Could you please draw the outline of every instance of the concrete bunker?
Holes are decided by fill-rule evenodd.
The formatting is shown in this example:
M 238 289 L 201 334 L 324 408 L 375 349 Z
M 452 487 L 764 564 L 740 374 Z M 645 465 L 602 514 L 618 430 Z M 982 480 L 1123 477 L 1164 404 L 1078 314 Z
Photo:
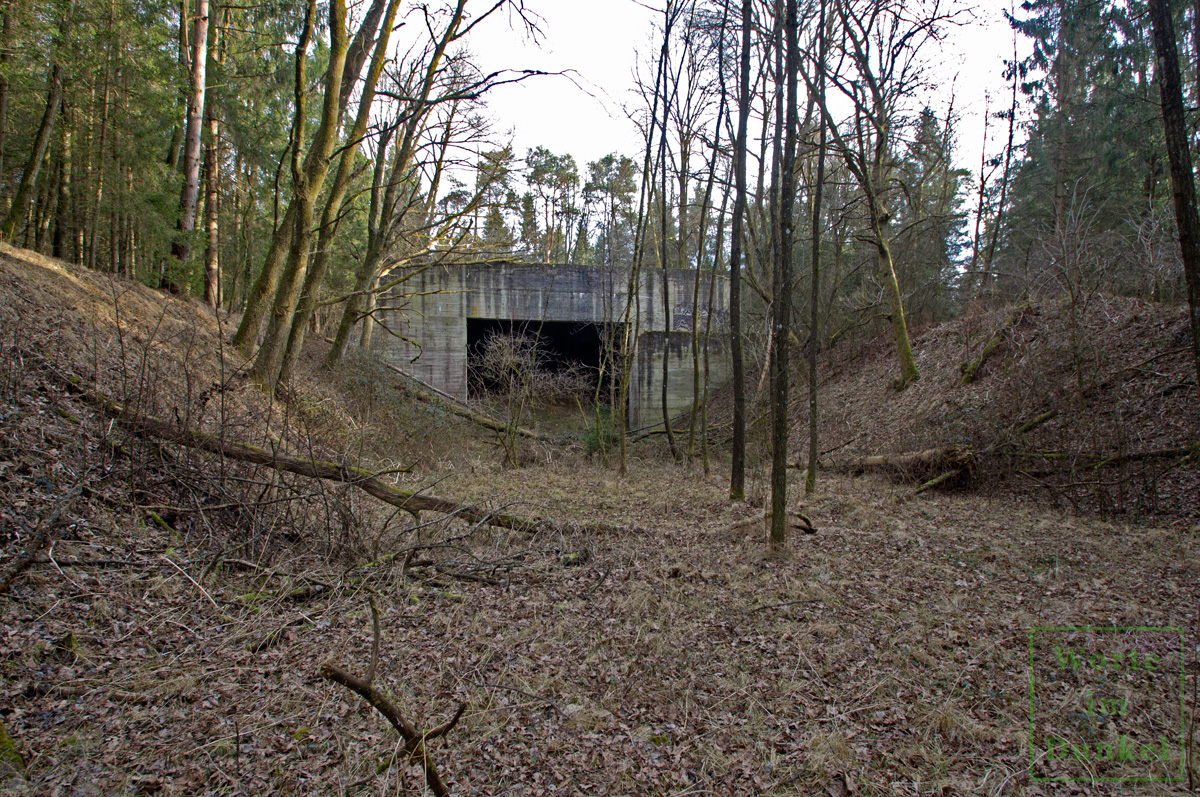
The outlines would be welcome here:
M 710 391 L 726 382 L 730 372 L 728 349 L 728 279 L 689 269 L 645 270 L 631 285 L 627 270 L 556 264 L 489 263 L 428 268 L 394 289 L 397 294 L 381 304 L 394 309 L 382 310 L 383 322 L 400 336 L 382 335 L 383 355 L 407 373 L 462 401 L 470 397 L 469 362 L 474 344 L 489 331 L 538 328 L 565 363 L 573 358 L 585 364 L 599 362 L 599 340 L 604 330 L 626 321 L 631 325 L 633 356 L 627 389 L 628 425 L 634 429 L 661 426 L 664 359 L 668 376 L 667 396 L 668 412 L 676 416 L 690 410 L 692 399 L 692 325 L 696 325 L 700 347 L 707 347 L 710 370 L 702 389 Z M 693 303 L 699 275 L 699 315 L 694 317 Z M 670 315 L 664 314 L 664 291 L 669 299 Z

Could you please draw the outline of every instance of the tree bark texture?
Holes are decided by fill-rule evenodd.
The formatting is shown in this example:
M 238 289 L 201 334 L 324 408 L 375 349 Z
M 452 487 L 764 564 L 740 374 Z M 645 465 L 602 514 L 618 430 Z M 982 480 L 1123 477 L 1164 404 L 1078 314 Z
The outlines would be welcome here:
M 808 465 L 805 482 L 805 492 L 810 495 L 815 492 L 818 461 L 818 395 L 817 357 L 819 344 L 820 259 L 822 223 L 821 219 L 827 142 L 828 132 L 822 115 L 819 122 L 820 126 L 816 180 L 812 204 L 810 315 L 809 342 L 807 357 L 809 402 L 809 444 Z M 818 32 L 817 91 L 818 101 L 822 106 L 825 102 L 825 66 L 827 35 L 825 24 L 826 16 L 826 1 L 821 0 Z
M 389 0 L 371 63 L 363 88 L 355 121 L 347 136 L 347 143 L 341 155 L 338 170 L 328 195 L 319 227 L 317 247 L 304 281 L 288 334 L 285 350 L 280 363 L 277 382 L 286 383 L 290 378 L 303 345 L 308 325 L 313 316 L 318 291 L 328 269 L 332 241 L 336 226 L 336 218 L 341 209 L 354 169 L 354 164 L 362 139 L 365 135 L 377 84 L 384 64 L 391 32 L 400 0 Z M 359 44 L 363 31 L 355 39 L 355 45 Z
M 1199 382 L 1200 378 L 1200 213 L 1198 213 L 1192 161 L 1189 145 L 1177 46 L 1170 10 L 1166 0 L 1150 0 L 1148 4 L 1157 59 L 1166 143 L 1170 164 L 1170 174 L 1175 203 L 1175 211 L 1187 286 L 1191 325 L 1193 354 Z
M 275 386 L 294 312 L 306 272 L 311 245 L 317 197 L 324 182 L 335 143 L 340 115 L 340 90 L 348 50 L 345 0 L 333 0 L 329 4 L 330 55 L 325 82 L 325 95 L 319 124 L 303 169 L 295 168 L 299 158 L 294 158 L 294 200 L 297 210 L 287 262 L 281 274 L 268 322 L 268 327 L 263 344 L 249 373 L 251 378 L 271 387 Z M 299 136 L 295 146 L 301 146 Z
M 282 270 L 291 250 L 298 218 L 301 211 L 301 203 L 296 195 L 289 202 L 282 221 L 275 229 L 262 268 L 247 297 L 242 319 L 232 341 L 245 355 L 250 353 L 257 339 L 262 323 L 277 292 Z M 316 0 L 309 0 L 306 6 L 303 29 L 295 49 L 294 80 L 294 105 L 290 147 L 293 182 L 298 186 L 305 180 L 300 151 L 303 145 L 305 122 L 305 107 L 306 59 L 315 24 Z M 277 205 L 280 194 L 277 171 L 275 198 Z
M 182 264 L 186 264 L 190 256 L 190 235 L 195 229 L 200 177 L 200 155 L 203 128 L 206 87 L 206 72 L 209 11 L 209 0 L 196 0 L 196 15 L 193 21 L 192 46 L 186 125 L 184 138 L 183 169 L 184 181 L 180 198 L 180 214 L 177 226 L 178 236 L 172 244 L 172 256 Z
M 789 432 L 789 379 L 788 356 L 790 322 L 792 299 L 792 266 L 794 227 L 796 140 L 798 124 L 798 77 L 799 57 L 797 0 L 787 0 L 784 27 L 786 46 L 786 115 L 779 212 L 779 262 L 774 313 L 775 334 L 771 354 L 773 403 L 771 492 L 772 517 L 770 533 L 771 547 L 778 549 L 786 542 L 787 518 L 787 456 Z
M 205 152 L 204 168 L 206 189 L 205 208 L 206 249 L 205 254 L 205 303 L 214 309 L 219 308 L 221 303 L 220 267 L 219 254 L 219 162 L 219 125 L 210 104 L 206 109 L 207 126 L 209 130 L 209 137 Z
M 735 146 L 735 199 L 732 219 L 730 259 L 730 289 L 729 287 L 733 402 L 733 433 L 730 496 L 732 500 L 743 500 L 745 496 L 746 412 L 745 401 L 745 379 L 741 324 L 741 265 L 744 233 L 743 228 L 747 200 L 746 167 L 748 120 L 750 109 L 750 75 L 751 33 L 753 25 L 751 0 L 742 0 L 742 36 L 739 71 L 738 122 Z
M 56 59 L 50 70 L 50 82 L 45 109 L 30 154 L 7 215 L 0 225 L 0 240 L 12 241 L 18 226 L 26 215 L 33 190 L 38 178 L 49 144 L 55 121 L 58 115 L 63 93 L 63 69 Z M 64 37 L 68 34 L 70 25 L 69 16 L 73 11 L 73 6 L 67 10 L 68 17 L 64 20 L 61 30 Z

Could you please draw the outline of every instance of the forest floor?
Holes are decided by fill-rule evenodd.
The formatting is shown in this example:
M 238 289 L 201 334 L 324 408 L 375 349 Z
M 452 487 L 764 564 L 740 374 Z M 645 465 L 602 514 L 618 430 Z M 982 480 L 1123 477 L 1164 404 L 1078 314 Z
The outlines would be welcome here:
M 425 781 L 389 724 L 359 697 L 319 676 L 323 661 L 363 676 L 372 661 L 372 598 L 379 612 L 379 660 L 374 682 L 419 729 L 436 727 L 465 705 L 457 726 L 429 747 L 453 794 L 735 795 L 1186 794 L 1200 782 L 1195 732 L 1200 631 L 1200 530 L 1185 496 L 1174 516 L 1101 519 L 996 489 L 915 492 L 911 480 L 823 473 L 816 496 L 792 502 L 820 531 L 790 539 L 785 556 L 768 551 L 760 524 L 763 472 L 752 468 L 750 502 L 729 503 L 725 458 L 714 454 L 712 472 L 671 464 L 655 441 L 635 449 L 627 477 L 584 456 L 579 443 L 538 446 L 526 468 L 502 470 L 486 437 L 435 405 L 410 400 L 366 359 L 334 376 L 303 379 L 287 402 L 272 401 L 237 377 L 240 361 L 220 343 L 227 335 L 199 305 L 0 247 L 0 575 L 43 529 L 50 541 L 0 596 L 0 790 L 14 794 L 423 794 Z M 99 390 L 135 411 L 284 452 L 389 469 L 395 485 L 516 515 L 554 519 L 557 525 L 531 532 L 496 529 L 426 512 L 420 525 L 352 487 L 287 475 L 136 435 L 86 399 Z M 1164 484 L 1190 479 L 1194 462 L 1162 475 Z

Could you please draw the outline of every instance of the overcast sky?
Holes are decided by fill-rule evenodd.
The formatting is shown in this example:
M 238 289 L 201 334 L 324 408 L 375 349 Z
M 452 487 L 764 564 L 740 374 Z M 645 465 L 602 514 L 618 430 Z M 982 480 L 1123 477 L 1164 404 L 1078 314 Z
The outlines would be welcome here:
M 587 163 L 613 151 L 636 158 L 643 143 L 623 109 L 636 100 L 632 92 L 634 69 L 655 45 L 651 42 L 652 24 L 661 14 L 634 0 L 525 0 L 526 7 L 539 17 L 543 38 L 536 44 L 502 19 L 490 20 L 473 33 L 470 46 L 484 69 L 514 68 L 571 73 L 567 76 L 535 77 L 520 84 L 499 88 L 488 94 L 488 105 L 500 132 L 512 128 L 515 153 L 523 157 L 527 149 L 541 144 L 556 154 L 571 153 L 583 175 Z M 977 173 L 979 166 L 985 96 L 991 94 L 991 112 L 1006 108 L 1009 99 L 1000 76 L 1003 58 L 1012 56 L 1012 34 L 1001 13 L 1010 3 L 990 1 L 970 5 L 959 26 L 949 30 L 944 50 L 929 52 L 942 89 L 928 100 L 941 115 L 946 111 L 953 88 L 955 114 L 958 118 L 958 165 Z M 995 138 L 989 150 L 995 152 L 1002 142 L 1003 124 L 993 118 L 988 133 Z

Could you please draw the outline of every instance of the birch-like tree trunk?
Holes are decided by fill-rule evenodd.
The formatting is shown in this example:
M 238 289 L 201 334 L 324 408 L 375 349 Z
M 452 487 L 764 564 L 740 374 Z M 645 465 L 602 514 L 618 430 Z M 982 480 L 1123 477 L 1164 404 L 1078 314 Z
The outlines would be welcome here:
M 209 0 L 196 0 L 196 14 L 193 20 L 189 80 L 189 88 L 183 156 L 183 169 L 184 181 L 180 197 L 180 213 L 177 225 L 178 234 L 172 245 L 172 256 L 181 264 L 186 264 L 190 256 L 191 245 L 190 237 L 195 228 L 198 200 L 205 99 L 206 91 L 206 72 L 209 11 Z
M 209 136 L 205 151 L 204 169 L 206 190 L 205 211 L 206 248 L 205 253 L 205 303 L 215 310 L 221 305 L 221 296 L 219 246 L 219 123 L 210 105 L 205 112 Z

